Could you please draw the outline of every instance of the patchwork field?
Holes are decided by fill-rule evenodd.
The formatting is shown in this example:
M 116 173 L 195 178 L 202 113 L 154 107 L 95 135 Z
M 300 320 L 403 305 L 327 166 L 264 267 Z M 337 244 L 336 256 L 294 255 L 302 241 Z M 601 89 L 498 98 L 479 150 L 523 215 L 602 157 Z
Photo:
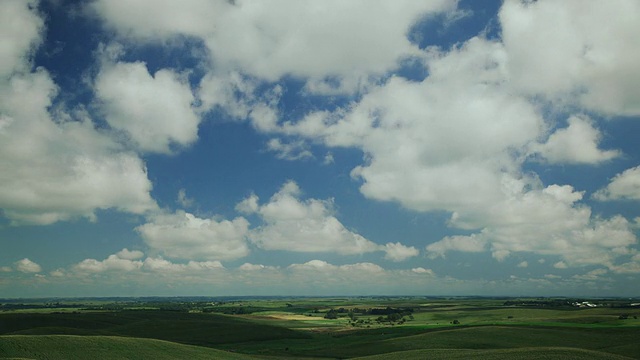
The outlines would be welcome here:
M 131 299 L 114 302 L 87 300 L 82 304 L 48 303 L 5 303 L 0 306 L 0 358 L 57 359 L 91 358 L 96 359 L 168 359 L 189 358 L 194 359 L 315 358 L 336 359 L 353 358 L 376 359 L 524 359 L 640 359 L 640 309 L 625 300 L 603 300 L 589 306 L 576 305 L 575 301 L 564 299 L 534 299 L 438 298 L 327 298 L 206 300 L 202 299 Z

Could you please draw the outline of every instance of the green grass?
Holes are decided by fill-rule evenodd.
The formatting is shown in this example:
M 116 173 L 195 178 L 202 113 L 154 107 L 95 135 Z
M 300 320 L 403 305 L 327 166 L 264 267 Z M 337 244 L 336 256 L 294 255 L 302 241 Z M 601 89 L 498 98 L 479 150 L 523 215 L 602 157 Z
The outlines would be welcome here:
M 247 355 L 237 354 L 222 351 L 209 348 L 179 344 L 160 340 L 134 338 L 99 336 L 41 335 L 37 336 L 6 335 L 0 337 L 0 359 L 7 358 L 23 358 L 44 360 L 105 359 L 151 359 L 155 360 L 172 359 L 222 359 L 239 360 L 256 359 Z
M 640 345 L 637 341 L 640 332 L 636 329 L 617 328 L 607 329 L 557 328 L 523 327 L 505 327 L 483 326 L 481 327 L 463 327 L 446 330 L 432 331 L 417 335 L 389 339 L 370 344 L 363 344 L 364 348 L 352 347 L 343 350 L 353 352 L 353 356 L 358 356 L 358 352 L 369 351 L 369 354 L 378 354 L 386 352 L 423 349 L 511 349 L 535 347 L 567 347 L 606 352 L 631 357 L 640 357 Z
M 186 344 L 214 347 L 219 344 L 280 339 L 292 339 L 309 337 L 306 333 L 293 330 L 284 327 L 254 322 L 235 316 L 228 316 L 212 314 L 195 314 L 180 312 L 146 311 L 123 311 L 117 312 L 62 314 L 30 314 L 18 313 L 0 314 L 0 334 L 27 335 L 48 335 L 53 334 L 123 336 L 159 339 Z
M 548 360 L 581 360 L 585 359 L 598 360 L 623 360 L 631 358 L 599 352 L 579 349 L 567 348 L 518 348 L 520 349 L 484 350 L 416 350 L 396 352 L 387 354 L 355 358 L 353 360 L 420 360 L 424 359 L 439 360 L 464 360 L 468 359 L 489 360 L 537 360 L 541 359 Z
M 451 358 L 528 359 L 529 354 L 538 354 L 536 358 L 567 359 L 588 357 L 598 359 L 640 358 L 640 320 L 632 318 L 640 315 L 640 309 L 601 308 L 581 309 L 569 307 L 542 308 L 502 306 L 503 299 L 445 299 L 403 298 L 385 299 L 363 298 L 350 299 L 344 298 L 303 299 L 234 301 L 214 306 L 260 310 L 252 314 L 234 315 L 180 311 L 138 310 L 78 312 L 74 313 L 0 312 L 0 335 L 32 335 L 31 341 L 43 341 L 39 335 L 81 335 L 89 339 L 111 339 L 138 340 L 142 338 L 163 340 L 186 345 L 195 345 L 241 353 L 260 358 L 352 358 L 378 355 L 384 358 L 409 360 L 415 358 Z M 321 317 L 331 308 L 355 309 L 389 308 L 414 308 L 413 319 L 402 324 L 376 323 L 354 328 L 349 325 L 346 313 L 340 313 L 337 320 L 319 319 L 300 315 L 312 314 Z M 358 319 L 374 319 L 378 316 L 358 313 Z M 5 355 L 0 352 L 0 358 L 7 356 L 30 358 L 27 354 Z M 617 319 L 623 313 L 629 314 L 628 320 Z M 459 320 L 461 325 L 451 325 L 452 320 Z

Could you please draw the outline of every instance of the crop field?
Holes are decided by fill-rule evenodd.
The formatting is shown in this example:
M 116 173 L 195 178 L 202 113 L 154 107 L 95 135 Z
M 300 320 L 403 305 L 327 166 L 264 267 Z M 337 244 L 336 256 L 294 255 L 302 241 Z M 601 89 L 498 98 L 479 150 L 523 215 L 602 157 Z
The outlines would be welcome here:
M 640 308 L 634 305 L 638 300 L 607 299 L 586 301 L 577 299 L 422 298 L 359 297 L 355 298 L 275 298 L 239 299 L 168 298 L 103 300 L 99 299 L 42 301 L 0 303 L 0 359 L 18 358 L 29 359 L 147 359 L 263 359 L 267 358 L 312 359 L 495 359 L 640 359 Z

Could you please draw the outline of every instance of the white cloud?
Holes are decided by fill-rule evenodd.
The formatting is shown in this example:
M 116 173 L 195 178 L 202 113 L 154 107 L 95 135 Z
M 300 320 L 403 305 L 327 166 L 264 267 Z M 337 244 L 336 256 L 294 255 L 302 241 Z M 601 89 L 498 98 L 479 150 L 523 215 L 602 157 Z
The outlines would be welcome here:
M 352 176 L 362 180 L 361 193 L 372 199 L 398 202 L 407 208 L 421 211 L 442 210 L 456 211 L 461 208 L 481 207 L 504 199 L 501 183 L 503 177 L 518 171 L 521 160 L 518 154 L 537 139 L 545 127 L 542 119 L 527 100 L 505 91 L 504 83 L 508 77 L 505 71 L 505 55 L 500 43 L 475 38 L 448 53 L 431 49 L 427 54 L 430 76 L 420 83 L 394 76 L 383 85 L 371 89 L 359 102 L 332 112 L 315 112 L 296 123 L 285 123 L 281 131 L 322 140 L 326 145 L 334 147 L 355 147 L 365 151 L 368 162 L 353 169 Z
M 346 274 L 379 273 L 385 272 L 385 270 L 376 264 L 370 263 L 361 263 L 341 265 L 334 265 L 321 260 L 312 260 L 302 264 L 292 264 L 287 268 L 294 271 L 305 271 L 318 272 L 323 274 L 340 273 Z
M 324 158 L 323 163 L 325 165 L 329 165 L 334 163 L 335 161 L 333 154 L 331 152 L 327 152 L 327 153 Z
M 524 261 L 520 262 L 517 266 L 517 267 L 522 268 L 526 268 L 528 267 L 528 263 L 527 261 Z
M 384 251 L 386 252 L 385 259 L 397 262 L 406 260 L 407 259 L 419 255 L 419 250 L 412 246 L 410 247 L 403 245 L 398 242 L 394 243 L 387 243 L 384 247 Z
M 76 271 L 80 272 L 99 273 L 107 271 L 133 271 L 138 269 L 143 265 L 142 261 L 126 259 L 127 258 L 120 258 L 118 255 L 114 254 L 101 261 L 94 259 L 86 259 L 77 264 L 73 267 Z
M 196 140 L 200 120 L 192 105 L 194 101 L 187 79 L 168 69 L 160 69 L 153 75 L 149 74 L 146 65 L 140 62 L 130 63 L 117 62 L 113 64 L 105 60 L 103 66 L 95 81 L 95 91 L 106 120 L 112 128 L 125 132 L 138 149 L 148 152 L 171 153 L 174 146 L 187 146 Z
M 280 139 L 274 138 L 267 142 L 267 149 L 268 151 L 276 153 L 276 157 L 280 159 L 292 161 L 306 159 L 314 157 L 307 145 L 304 141 L 300 140 L 292 142 L 287 143 L 283 143 Z
M 105 259 L 101 261 L 94 259 L 86 259 L 73 266 L 73 270 L 80 272 L 101 273 L 107 271 L 123 271 L 128 272 L 140 269 L 143 264 L 142 257 L 144 257 L 144 253 L 140 251 L 136 250 L 131 251 L 126 248 L 124 248 L 115 254 L 110 255 Z
M 636 85 L 640 80 L 636 64 L 640 62 L 640 39 L 637 35 L 640 31 L 640 3 L 634 0 L 615 0 L 603 2 L 596 0 L 581 0 L 524 2 L 517 0 L 509 0 L 504 2 L 499 14 L 503 41 L 509 57 L 508 67 L 514 86 L 532 94 L 541 94 L 552 100 L 560 102 L 574 102 L 585 108 L 609 114 L 626 115 L 640 115 L 640 91 Z M 604 19 L 616 19 L 605 26 L 593 26 L 600 23 Z
M 113 208 L 122 211 L 140 214 L 155 208 L 156 204 L 150 196 L 151 186 L 143 161 L 133 154 L 124 150 L 111 138 L 95 128 L 91 120 L 83 109 L 66 112 L 63 106 L 57 106 L 52 111 L 52 100 L 59 90 L 47 72 L 43 68 L 30 73 L 30 62 L 34 45 L 39 43 L 42 23 L 35 11 L 35 1 L 5 1 L 0 4 L 2 17 L 11 17 L 6 21 L 0 21 L 1 37 L 10 36 L 11 40 L 4 40 L 0 50 L 7 61 L 3 61 L 0 79 L 0 161 L 3 165 L 0 175 L 0 205 L 4 215 L 14 224 L 47 224 L 79 217 L 94 219 L 96 210 Z M 5 29 L 6 25 L 15 26 L 15 30 L 23 33 L 14 37 L 13 30 Z
M 531 182 L 515 181 L 508 186 L 511 190 L 508 200 L 490 205 L 482 212 L 467 211 L 455 213 L 450 222 L 452 226 L 470 229 L 479 228 L 483 230 L 469 236 L 447 237 L 426 247 L 430 257 L 443 256 L 448 251 L 459 251 L 474 252 L 483 251 L 485 245 L 497 260 L 502 260 L 514 252 L 530 252 L 545 255 L 562 256 L 564 264 L 573 266 L 596 265 L 611 266 L 618 257 L 628 254 L 637 240 L 632 230 L 633 225 L 621 216 L 614 216 L 608 219 L 592 218 L 590 208 L 577 202 L 582 199 L 582 192 L 577 192 L 570 186 L 551 185 L 545 188 Z
M 238 269 L 242 271 L 253 271 L 274 270 L 278 270 L 278 268 L 276 267 L 271 266 L 267 266 L 260 264 L 243 263 Z
M 177 199 L 177 203 L 183 207 L 184 208 L 192 207 L 195 202 L 195 200 L 191 198 L 187 197 L 185 189 L 180 189 L 178 192 Z
M 11 272 L 14 270 L 11 267 L 7 266 L 3 266 L 1 267 L 0 268 L 0 272 Z
M 621 173 L 616 175 L 606 187 L 597 191 L 593 196 L 593 198 L 603 201 L 626 199 L 631 200 L 640 200 L 640 166 L 628 169 Z
M 133 5 L 126 1 L 102 0 L 93 3 L 92 7 L 106 22 L 123 36 L 143 41 L 172 38 L 178 35 L 192 36 L 203 40 L 209 52 L 216 73 L 227 73 L 233 69 L 270 81 L 275 81 L 286 75 L 311 79 L 307 90 L 329 91 L 337 89 L 350 91 L 356 89 L 372 75 L 380 75 L 396 67 L 399 60 L 419 54 L 419 49 L 407 39 L 406 35 L 412 25 L 421 18 L 430 14 L 455 11 L 457 0 L 442 0 L 426 2 L 396 1 L 392 3 L 379 2 L 372 6 L 367 0 L 349 1 L 277 1 L 266 4 L 259 1 L 245 1 L 239 2 L 190 0 L 177 5 L 158 6 L 152 1 L 139 1 Z M 325 81 L 327 77 L 337 78 L 339 84 L 333 87 Z
M 441 240 L 426 246 L 426 250 L 430 258 L 443 257 L 445 256 L 446 252 L 451 251 L 474 252 L 481 252 L 486 251 L 486 241 L 482 237 L 475 234 L 468 236 L 450 236 L 446 237 Z
M 214 271 L 224 269 L 223 265 L 218 261 L 190 261 L 186 264 L 180 263 L 176 263 L 166 260 L 161 257 L 148 257 L 142 260 L 143 254 L 137 251 L 129 251 L 123 248 L 123 250 L 100 261 L 95 259 L 86 259 L 72 266 L 72 270 L 77 274 L 114 272 L 136 274 L 142 272 L 160 273 L 193 274 L 209 271 Z M 57 269 L 55 275 L 52 271 L 52 276 L 65 276 L 64 271 Z
M 65 277 L 66 275 L 66 271 L 65 273 L 64 269 L 57 269 L 50 272 L 50 276 L 58 278 Z
M 618 265 L 609 266 L 609 269 L 615 273 L 622 274 L 640 274 L 640 253 L 638 253 L 633 256 L 628 261 Z
M 42 40 L 42 30 L 44 26 L 44 21 L 37 15 L 36 11 L 31 10 L 36 8 L 38 1 L 34 0 L 7 0 L 0 3 L 0 45 L 0 57 L 2 60 L 0 63 L 0 78 L 11 75 L 15 71 L 21 72 L 28 71 L 30 63 L 30 58 L 37 46 Z
M 559 269 L 564 269 L 568 268 L 568 266 L 565 262 L 561 261 L 559 261 L 553 265 L 554 268 Z
M 239 217 L 231 221 L 227 220 L 217 221 L 213 218 L 209 219 L 204 219 L 182 211 L 177 211 L 173 214 L 162 214 L 151 217 L 146 223 L 135 228 L 151 249 L 158 251 L 171 258 L 217 260 L 231 260 L 246 256 L 249 252 L 245 237 L 247 236 L 249 223 L 246 219 Z
M 237 209 L 246 213 L 256 212 L 262 219 L 265 224 L 252 230 L 249 236 L 252 242 L 262 249 L 269 250 L 282 250 L 302 252 L 332 252 L 340 254 L 360 254 L 379 250 L 379 246 L 358 234 L 347 229 L 333 214 L 333 200 L 320 200 L 316 199 L 300 200 L 300 189 L 294 181 L 288 181 L 265 205 L 259 205 L 257 196 L 253 195 L 238 204 Z
M 144 253 L 142 251 L 136 250 L 129 250 L 126 248 L 122 249 L 122 250 L 115 254 L 118 258 L 122 259 L 131 260 L 136 260 L 141 258 L 144 257 Z
M 435 276 L 435 273 L 430 269 L 426 269 L 422 267 L 419 267 L 411 269 L 411 272 L 418 274 L 423 274 L 433 276 Z
M 601 135 L 599 131 L 593 127 L 591 120 L 585 117 L 573 116 L 568 119 L 569 126 L 566 128 L 558 129 L 548 138 L 547 142 L 536 147 L 534 151 L 538 153 L 550 163 L 575 163 L 596 164 L 620 156 L 620 152 L 615 150 L 602 150 L 598 149 L 598 145 Z
M 574 279 L 583 280 L 587 281 L 591 281 L 602 280 L 602 275 L 608 274 L 608 270 L 603 268 L 598 268 L 600 269 L 595 269 L 584 274 L 571 276 Z
M 17 271 L 23 272 L 24 273 L 37 273 L 42 271 L 42 269 L 40 265 L 34 262 L 27 258 L 18 261 L 14 264 Z

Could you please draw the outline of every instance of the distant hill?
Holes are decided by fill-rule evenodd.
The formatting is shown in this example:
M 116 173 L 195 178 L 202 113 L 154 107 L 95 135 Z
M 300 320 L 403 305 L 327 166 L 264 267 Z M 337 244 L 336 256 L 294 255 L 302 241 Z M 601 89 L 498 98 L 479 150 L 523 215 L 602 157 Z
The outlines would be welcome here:
M 151 360 L 188 359 L 215 359 L 248 360 L 256 358 L 250 356 L 202 347 L 187 345 L 152 339 L 133 338 L 112 336 L 86 336 L 64 335 L 5 335 L 0 337 L 0 360 L 17 359 L 80 360 L 91 359 L 95 360 L 112 359 L 147 359 Z

